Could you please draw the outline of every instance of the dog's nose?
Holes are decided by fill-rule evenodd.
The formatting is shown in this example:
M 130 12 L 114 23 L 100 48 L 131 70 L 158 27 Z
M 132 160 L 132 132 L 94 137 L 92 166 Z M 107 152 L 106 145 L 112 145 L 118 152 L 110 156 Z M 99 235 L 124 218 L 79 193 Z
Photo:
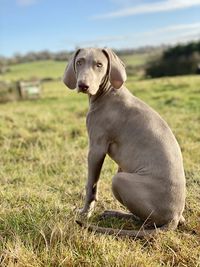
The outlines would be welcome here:
M 82 92 L 86 92 L 89 88 L 90 87 L 86 84 L 82 82 L 79 82 L 78 86 L 79 88 Z

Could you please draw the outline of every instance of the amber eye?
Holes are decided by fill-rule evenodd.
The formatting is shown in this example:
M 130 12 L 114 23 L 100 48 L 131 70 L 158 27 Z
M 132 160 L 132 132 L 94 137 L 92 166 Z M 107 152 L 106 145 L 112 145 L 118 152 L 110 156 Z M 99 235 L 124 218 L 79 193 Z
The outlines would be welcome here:
M 103 64 L 99 62 L 95 65 L 99 68 L 100 68 L 104 65 Z
M 77 66 L 80 66 L 81 64 L 81 60 L 78 60 L 76 63 Z

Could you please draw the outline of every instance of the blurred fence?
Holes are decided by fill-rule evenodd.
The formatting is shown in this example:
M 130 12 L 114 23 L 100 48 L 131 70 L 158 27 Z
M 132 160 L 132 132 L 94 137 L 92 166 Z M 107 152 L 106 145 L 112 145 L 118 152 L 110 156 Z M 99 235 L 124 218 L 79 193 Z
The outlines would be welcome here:
M 41 82 L 38 80 L 34 81 L 19 81 L 10 83 L 2 81 L 0 81 L 0 103 L 4 103 L 4 102 L 21 100 L 32 99 L 38 99 L 41 95 Z

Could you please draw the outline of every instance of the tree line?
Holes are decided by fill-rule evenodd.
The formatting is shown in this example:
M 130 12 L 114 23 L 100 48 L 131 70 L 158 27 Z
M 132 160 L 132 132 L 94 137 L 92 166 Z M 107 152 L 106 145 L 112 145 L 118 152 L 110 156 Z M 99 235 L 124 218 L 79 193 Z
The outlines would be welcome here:
M 0 74 L 5 72 L 9 69 L 9 65 L 24 63 L 29 62 L 44 60 L 66 61 L 68 61 L 71 56 L 73 52 L 71 51 L 65 51 L 53 52 L 46 50 L 42 51 L 36 52 L 29 52 L 25 54 L 15 53 L 13 56 L 9 57 L 5 57 L 0 55 Z M 158 49 L 158 47 L 146 46 L 135 49 L 125 49 L 115 50 L 116 53 L 120 56 L 135 54 L 140 53 L 146 53 L 154 51 Z M 162 49 L 164 48 L 162 45 Z
M 42 60 L 47 60 L 64 61 L 68 60 L 70 56 L 71 56 L 73 52 L 69 51 L 65 51 L 53 52 L 46 50 L 42 51 L 36 52 L 29 52 L 25 54 L 15 53 L 13 56 L 9 57 L 4 57 L 0 55 L 0 63 L 4 63 L 4 65 L 9 65 L 22 63 L 35 61 Z M 158 47 L 148 46 L 138 48 L 134 49 L 125 49 L 115 50 L 115 51 L 119 56 L 135 54 L 136 53 L 146 53 L 154 51 L 158 49 Z M 160 46 L 163 48 L 166 46 Z
M 156 56 L 147 62 L 145 69 L 146 76 L 154 78 L 154 77 L 171 76 L 187 74 L 192 74 L 200 72 L 200 41 L 196 42 L 191 42 L 187 44 L 180 44 L 172 47 L 166 46 L 162 46 L 156 47 L 148 46 L 135 49 L 123 49 L 114 51 L 120 56 L 141 53 L 147 53 L 159 51 L 162 53 L 153 53 L 161 56 Z M 68 51 L 52 52 L 45 50 L 46 51 L 34 52 L 29 52 L 23 55 L 19 53 L 17 53 L 11 57 L 7 58 L 7 57 L 0 56 L 0 74 L 6 71 L 10 65 L 29 62 L 41 60 L 45 60 L 66 61 L 72 56 L 72 52 Z
M 68 60 L 71 54 L 72 53 L 68 51 L 52 52 L 45 50 L 46 51 L 33 52 L 29 52 L 25 54 L 16 53 L 11 57 L 6 57 L 0 56 L 0 62 L 1 62 L 7 65 L 22 63 L 35 61 L 40 60 L 49 60 L 64 61 Z
M 191 42 L 187 44 L 180 44 L 173 47 L 171 47 L 165 50 L 159 58 L 154 58 L 149 61 L 146 66 L 145 71 L 147 76 L 154 77 L 171 76 L 200 73 L 200 41 L 196 42 Z

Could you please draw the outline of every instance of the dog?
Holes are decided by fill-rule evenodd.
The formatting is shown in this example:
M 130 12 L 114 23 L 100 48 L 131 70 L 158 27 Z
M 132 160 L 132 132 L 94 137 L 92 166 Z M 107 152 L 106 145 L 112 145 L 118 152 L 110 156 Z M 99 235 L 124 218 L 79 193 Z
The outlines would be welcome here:
M 63 78 L 64 84 L 70 89 L 75 89 L 79 92 L 86 93 L 89 97 L 89 109 L 86 122 L 89 139 L 88 168 L 88 178 L 86 188 L 86 194 L 84 206 L 80 211 L 81 215 L 91 216 L 97 197 L 97 188 L 101 170 L 105 157 L 108 154 L 118 165 L 118 172 L 112 177 L 112 191 L 117 200 L 128 209 L 130 213 L 126 213 L 118 211 L 105 211 L 103 216 L 127 217 L 136 216 L 143 222 L 147 222 L 152 229 L 143 229 L 139 231 L 133 230 L 122 230 L 95 226 L 91 225 L 87 228 L 96 232 L 119 235 L 120 236 L 141 237 L 153 234 L 159 230 L 176 229 L 179 223 L 183 223 L 185 220 L 182 214 L 185 206 L 185 178 L 181 151 L 176 139 L 166 122 L 161 118 L 159 114 L 141 100 L 131 94 L 124 84 L 127 77 L 124 63 L 119 58 L 111 49 L 89 48 L 79 49 L 74 53 L 65 70 Z M 80 225 L 86 227 L 84 223 L 77 221 Z

